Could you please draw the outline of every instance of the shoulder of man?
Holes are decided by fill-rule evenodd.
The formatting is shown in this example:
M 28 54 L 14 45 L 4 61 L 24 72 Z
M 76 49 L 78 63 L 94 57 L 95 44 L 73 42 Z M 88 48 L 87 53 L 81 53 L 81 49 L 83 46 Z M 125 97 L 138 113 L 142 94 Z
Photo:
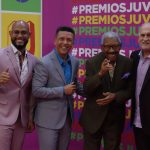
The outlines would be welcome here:
M 10 47 L 12 46 L 7 46 L 9 47 L 1 48 L 0 49 L 0 55 L 4 55 L 13 48 Z
M 94 63 L 95 61 L 97 63 L 98 62 L 106 58 L 105 57 L 105 56 L 103 52 L 101 52 L 96 55 L 87 59 L 86 61 Z
M 131 67 L 132 63 L 132 59 L 126 56 L 120 55 L 119 56 L 119 63 L 121 61 L 125 63 L 126 64 L 130 65 Z
M 7 48 L 0 48 L 0 54 L 3 54 L 6 49 L 9 49 Z
M 139 55 L 139 54 L 141 50 L 136 50 L 132 52 L 130 56 L 132 58 Z
M 129 61 L 131 59 L 127 56 L 121 55 L 119 53 L 119 57 L 121 60 L 125 60 Z
M 55 54 L 52 50 L 51 52 L 45 55 L 40 59 L 42 62 L 46 62 L 55 57 Z
M 80 59 L 74 56 L 70 55 L 69 55 L 71 60 L 77 61 L 81 60 Z
M 28 51 L 27 54 L 27 56 L 31 59 L 36 62 L 40 61 L 39 60 L 38 58 Z

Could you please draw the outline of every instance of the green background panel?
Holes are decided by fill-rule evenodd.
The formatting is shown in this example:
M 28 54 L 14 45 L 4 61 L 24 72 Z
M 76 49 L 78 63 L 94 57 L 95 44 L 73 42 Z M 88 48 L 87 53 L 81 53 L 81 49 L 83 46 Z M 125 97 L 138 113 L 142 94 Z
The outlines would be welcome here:
M 31 12 L 41 12 L 41 0 L 28 0 L 25 2 L 19 2 L 16 0 L 2 0 L 2 6 L 1 4 L 2 10 L 15 11 Z M 26 1 L 24 0 L 18 0 L 21 1 Z

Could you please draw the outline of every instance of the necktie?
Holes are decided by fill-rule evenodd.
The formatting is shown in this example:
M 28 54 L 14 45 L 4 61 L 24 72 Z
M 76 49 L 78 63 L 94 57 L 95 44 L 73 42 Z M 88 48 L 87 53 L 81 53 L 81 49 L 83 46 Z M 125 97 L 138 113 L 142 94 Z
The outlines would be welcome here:
M 21 71 L 22 69 L 23 59 L 23 55 L 22 54 L 18 54 L 19 61 L 20 69 Z

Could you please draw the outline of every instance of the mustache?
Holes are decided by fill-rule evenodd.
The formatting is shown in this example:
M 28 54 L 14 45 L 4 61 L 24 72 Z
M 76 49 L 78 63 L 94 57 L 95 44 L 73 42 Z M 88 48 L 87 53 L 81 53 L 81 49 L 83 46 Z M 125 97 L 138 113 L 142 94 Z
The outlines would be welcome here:
M 116 55 L 120 53 L 118 52 L 106 52 L 107 55 L 111 54 L 112 55 Z
M 147 41 L 143 41 L 145 42 L 142 42 L 142 44 L 150 44 L 149 40 L 147 43 Z

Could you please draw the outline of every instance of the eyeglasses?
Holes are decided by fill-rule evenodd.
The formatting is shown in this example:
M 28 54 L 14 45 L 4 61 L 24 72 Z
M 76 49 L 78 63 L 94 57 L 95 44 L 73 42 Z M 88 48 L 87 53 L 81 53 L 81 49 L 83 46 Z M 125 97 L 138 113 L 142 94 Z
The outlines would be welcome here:
M 105 50 L 107 50 L 111 49 L 111 48 L 116 50 L 120 48 L 121 45 L 119 44 L 117 45 L 102 45 Z

